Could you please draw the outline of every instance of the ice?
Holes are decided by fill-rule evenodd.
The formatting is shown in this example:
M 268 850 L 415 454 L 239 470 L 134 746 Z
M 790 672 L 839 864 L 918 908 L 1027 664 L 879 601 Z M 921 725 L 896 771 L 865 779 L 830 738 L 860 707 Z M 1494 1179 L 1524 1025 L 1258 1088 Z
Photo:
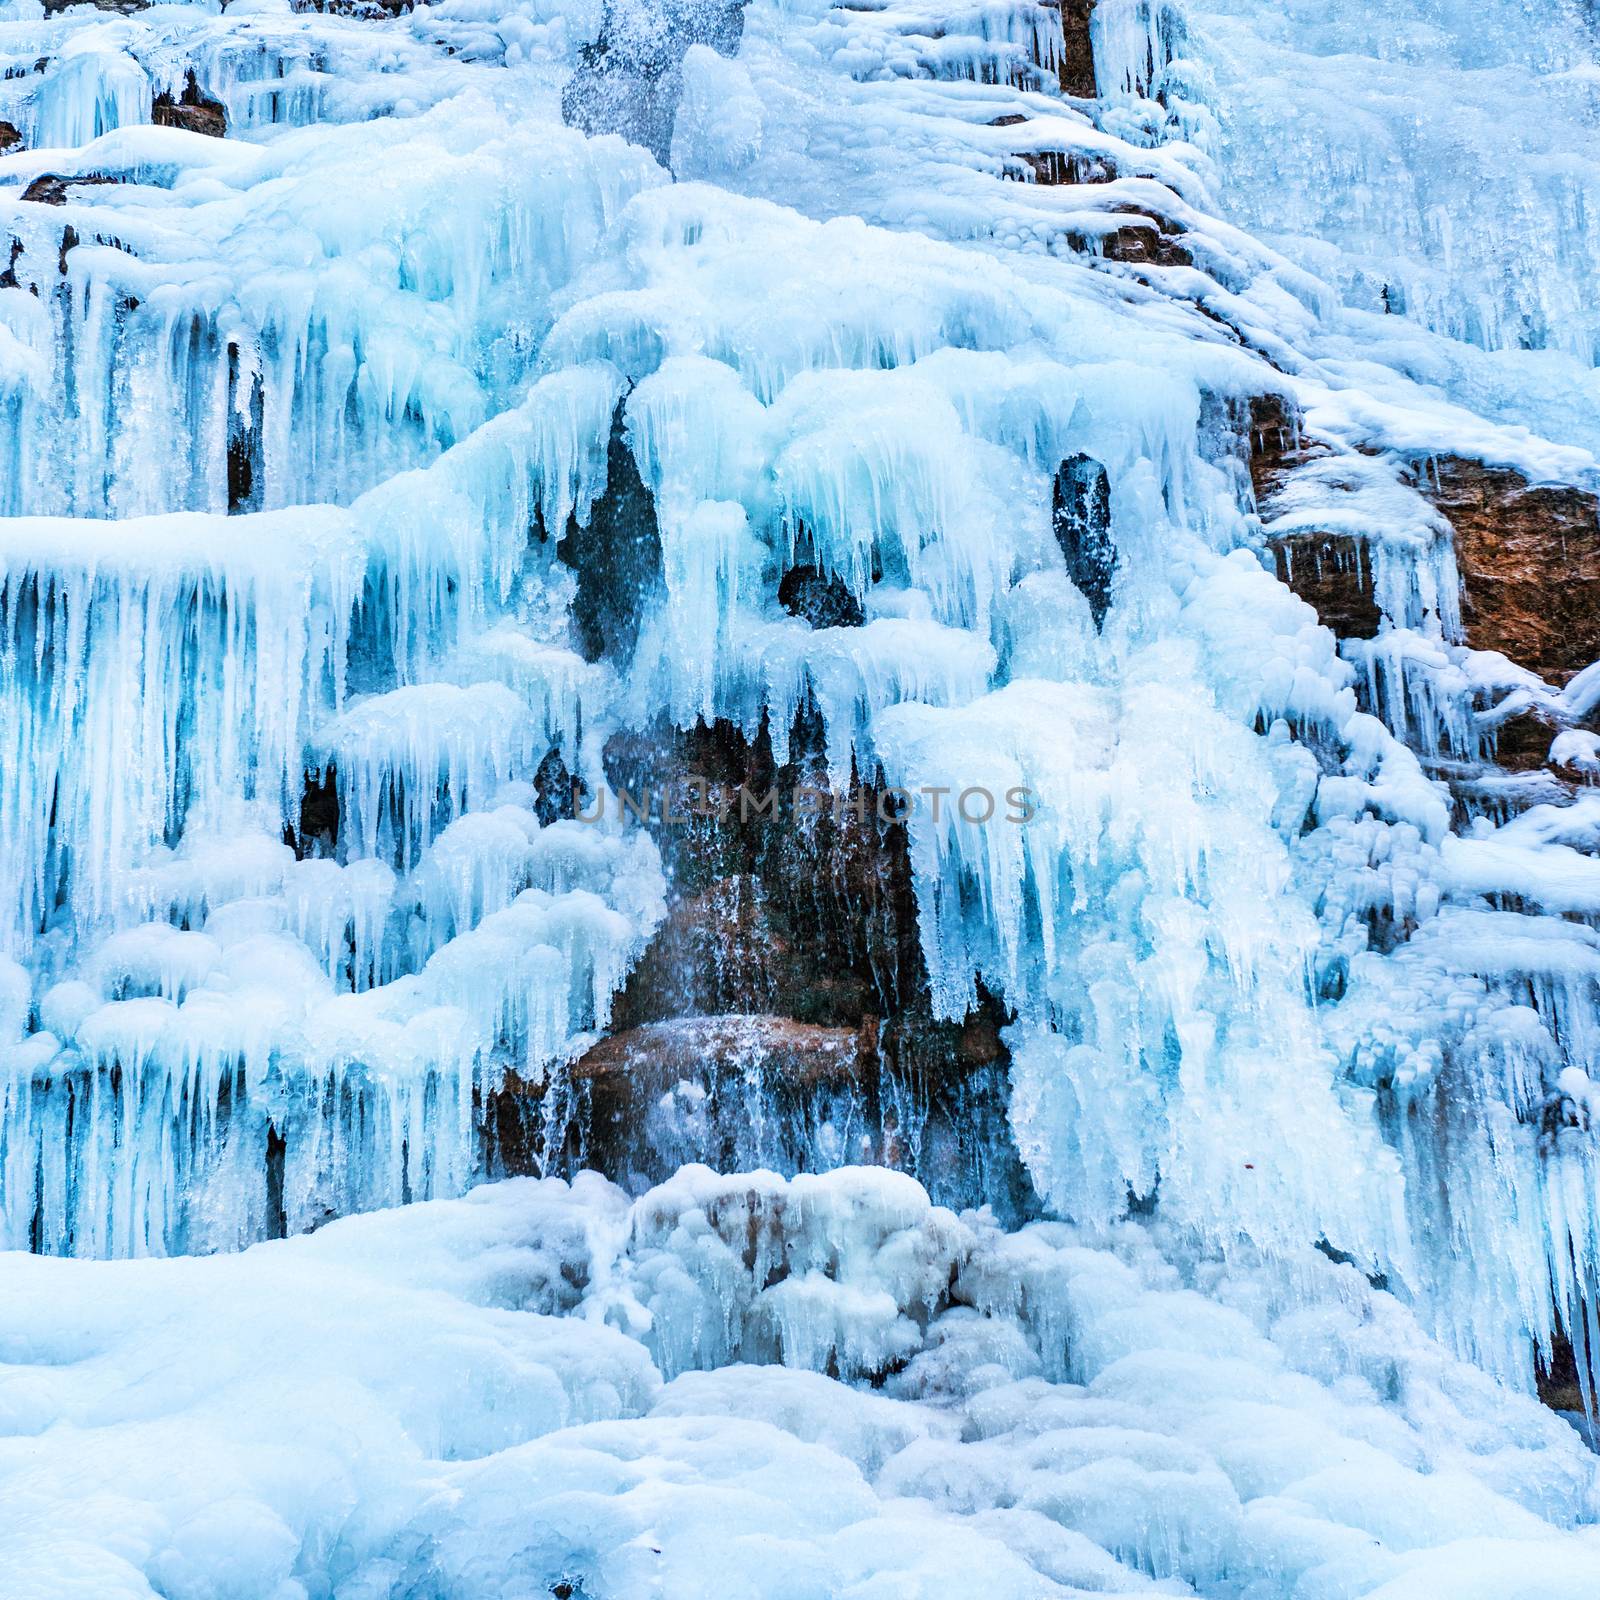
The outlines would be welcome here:
M 0 114 L 22 138 L 0 161 L 0 800 L 0 1219 L 3 1343 L 0 1568 L 26 1592 L 141 1595 L 891 1594 L 1548 1595 L 1597 1587 L 1593 1456 L 1525 1393 L 1566 1342 L 1588 1376 L 1600 1290 L 1600 829 L 1593 792 L 1600 663 L 1557 682 L 1466 642 L 1452 532 L 1431 503 L 1433 457 L 1459 456 L 1577 489 L 1595 487 L 1592 25 L 1572 6 L 1100 0 L 1092 15 L 1098 100 L 1062 95 L 1063 11 L 1013 0 L 623 7 L 549 0 L 445 0 L 396 15 L 326 15 L 253 0 L 112 14 L 0 8 Z M 930 1009 L 955 1034 L 977 1011 L 1002 1028 L 1028 1227 L 942 1211 L 903 1173 L 680 1173 L 641 1197 L 594 1177 L 494 1187 L 504 1106 L 548 1122 L 679 891 L 646 829 L 591 808 L 618 756 L 721 720 L 783 765 L 817 726 L 829 783 L 901 803 Z M 1277 574 L 1323 557 L 1346 564 L 1375 604 L 1373 637 L 1338 639 Z M 614 52 L 655 121 L 586 135 L 567 91 Z M 1254 400 L 1301 450 L 1258 503 L 1245 459 Z M 1530 714 L 1549 726 L 1550 771 L 1499 780 L 1483 768 Z M 223 139 L 152 122 L 190 74 L 227 112 Z M 638 563 L 578 553 L 635 516 Z M 796 1143 L 797 1165 L 827 1169 L 856 1147 L 834 1134 Z M 596 647 L 595 594 L 626 626 Z
M 633 1202 L 601 1179 L 521 1181 L 330 1225 L 314 1236 L 209 1259 L 100 1263 L 5 1255 L 0 1339 L 9 1367 L 0 1431 L 4 1568 L 21 1593 L 296 1594 L 330 1579 L 349 1594 L 472 1597 L 564 1583 L 579 1591 L 702 1595 L 708 1582 L 758 1596 L 946 1594 L 952 1581 L 1002 1595 L 1179 1595 L 1295 1585 L 1331 1597 L 1579 1593 L 1596 1581 L 1594 1460 L 1568 1425 L 1444 1354 L 1393 1298 L 1309 1250 L 1293 1267 L 1195 1258 L 1128 1223 L 1097 1244 L 1059 1223 L 1004 1234 L 985 1214 L 940 1212 L 909 1179 L 853 1169 L 806 1180 L 689 1170 Z M 894 1352 L 880 1387 L 822 1370 L 833 1359 L 879 1361 Z M 731 1328 L 744 1360 L 725 1364 Z

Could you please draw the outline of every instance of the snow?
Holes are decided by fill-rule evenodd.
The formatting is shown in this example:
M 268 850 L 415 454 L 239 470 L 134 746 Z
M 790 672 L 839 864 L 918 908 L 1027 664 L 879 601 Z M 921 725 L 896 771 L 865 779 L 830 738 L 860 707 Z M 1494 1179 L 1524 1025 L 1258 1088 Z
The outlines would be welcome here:
M 940 1211 L 909 1178 L 857 1168 L 792 1180 L 690 1169 L 633 1202 L 603 1179 L 525 1180 L 332 1224 L 315 1235 L 205 1259 L 100 1263 L 15 1255 L 1 1258 L 0 1341 L 7 1363 L 0 1424 L 3 1567 L 16 1594 L 512 1595 L 569 1583 L 576 1592 L 800 1596 L 947 1595 L 955 1583 L 1002 1596 L 1305 1592 L 1333 1597 L 1576 1594 L 1600 1579 L 1600 1547 L 1576 1525 L 1593 1514 L 1599 1468 L 1568 1425 L 1442 1353 L 1395 1300 L 1311 1251 L 1293 1264 L 1175 1262 L 1159 1234 L 1126 1223 L 1096 1244 L 1060 1223 L 1005 1234 L 984 1214 Z

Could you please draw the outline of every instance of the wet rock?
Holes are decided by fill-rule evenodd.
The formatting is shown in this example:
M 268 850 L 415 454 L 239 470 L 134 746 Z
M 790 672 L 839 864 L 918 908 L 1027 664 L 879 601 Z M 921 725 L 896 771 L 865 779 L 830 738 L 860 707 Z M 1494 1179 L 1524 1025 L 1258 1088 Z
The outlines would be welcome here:
M 1492 741 L 1493 756 L 1497 766 L 1510 772 L 1529 773 L 1547 768 L 1552 742 L 1563 729 L 1560 725 L 1532 711 L 1508 718 L 1496 727 Z
M 1363 544 L 1346 536 L 1318 534 L 1269 541 L 1279 579 L 1316 610 L 1319 620 L 1340 638 L 1372 638 L 1377 634 L 1384 616 L 1375 599 L 1371 569 Z
M 1580 1383 L 1577 1358 L 1570 1340 L 1558 1334 L 1548 1361 L 1541 1357 L 1536 1363 L 1539 1399 L 1547 1406 L 1565 1414 L 1583 1414 L 1587 1408 Z
M 1110 483 L 1103 465 L 1087 455 L 1077 454 L 1060 463 L 1053 486 L 1053 524 L 1056 539 L 1065 559 L 1069 576 L 1088 601 L 1097 629 L 1102 627 L 1110 602 L 1118 555 L 1111 527 Z
M 1309 460 L 1326 453 L 1326 447 L 1305 436 L 1299 411 L 1287 397 L 1275 393 L 1251 397 L 1245 426 L 1247 431 L 1249 472 L 1258 508 L 1265 511 L 1288 475 Z
M 1079 153 L 1050 150 L 1037 151 L 1024 149 L 1015 151 L 1016 158 L 1027 167 L 1033 181 L 1042 185 L 1089 184 L 1110 182 L 1116 175 L 1114 169 L 1101 159 Z M 1031 119 L 1019 114 L 1009 114 L 991 120 L 990 127 L 1026 127 Z
M 1383 618 L 1375 597 L 1371 567 L 1364 544 L 1344 534 L 1300 533 L 1267 541 L 1279 580 L 1315 609 L 1321 622 L 1341 638 L 1373 638 Z M 1282 394 L 1251 397 L 1246 425 L 1249 474 L 1258 512 L 1269 520 L 1279 494 L 1299 467 L 1327 453 L 1326 447 L 1306 437 L 1297 408 Z
M 1059 85 L 1063 93 L 1080 98 L 1096 98 L 1097 89 L 1092 42 L 1092 17 L 1096 0 L 1059 0 L 1063 45 L 1058 71 Z
M 878 817 L 875 790 L 858 782 L 831 801 L 795 806 L 797 790 L 815 795 L 826 788 L 820 720 L 803 710 L 791 734 L 791 760 L 777 764 L 766 729 L 750 740 L 726 723 L 615 738 L 606 750 L 608 783 L 638 799 L 648 793 L 657 819 L 667 790 L 676 824 L 653 826 L 673 892 L 669 912 L 613 1005 L 613 1035 L 543 1086 L 509 1082 L 491 1114 L 499 1160 L 506 1170 L 566 1170 L 589 1164 L 632 1186 L 657 1181 L 684 1161 L 704 1161 L 728 1171 L 766 1165 L 786 1172 L 853 1161 L 886 1164 L 912 1173 L 945 1203 L 964 1205 L 989 1197 L 1018 1217 L 1033 1203 L 1007 1122 L 1009 1060 L 999 1034 L 1007 1016 L 990 997 L 959 1023 L 933 1017 L 904 825 Z M 755 803 L 777 795 L 776 812 L 740 803 L 741 790 Z
M 609 1084 L 612 1092 L 627 1100 L 660 1094 L 684 1077 L 699 1079 L 709 1061 L 773 1072 L 792 1085 L 859 1083 L 865 1061 L 870 1063 L 876 1048 L 874 1032 L 806 1024 L 788 1018 L 756 1014 L 726 1014 L 713 1016 L 692 1016 L 643 1026 L 605 1038 L 576 1061 L 570 1069 L 573 1080 Z
M 835 987 L 832 993 L 816 994 L 821 975 L 811 971 L 788 920 L 754 874 L 734 873 L 717 880 L 699 892 L 676 900 L 636 970 L 618 1007 L 619 1018 L 776 1009 L 782 1005 L 798 1015 L 836 1017 L 863 1013 L 866 999 L 857 984 Z
M 693 1008 L 773 1009 L 802 1020 L 841 1025 L 858 1023 L 867 1012 L 894 1016 L 919 1003 L 926 989 L 905 827 L 878 816 L 877 791 L 856 781 L 841 795 L 828 794 L 820 717 L 803 710 L 791 732 L 791 759 L 779 766 L 765 730 L 752 742 L 727 724 L 612 741 L 606 753 L 610 783 L 635 795 L 668 794 L 683 820 L 655 832 L 675 895 L 674 910 L 617 1002 L 619 1027 L 669 1017 Z M 703 932 L 678 931 L 699 915 Z M 723 972 L 741 971 L 731 990 Z
M 238 346 L 230 342 L 227 349 L 229 395 L 226 455 L 228 510 L 231 515 L 259 511 L 263 506 L 265 473 L 263 432 L 264 412 L 264 395 L 259 372 L 253 366 L 246 371 Z
M 341 819 L 338 791 L 337 772 L 331 766 L 324 771 L 306 772 L 296 828 L 286 833 L 285 840 L 295 851 L 298 858 L 334 856 L 337 850 Z
M 91 4 L 98 10 L 124 16 L 132 16 L 150 7 L 154 0 L 87 0 Z M 85 0 L 44 0 L 44 9 L 46 17 L 52 17 L 63 12 L 73 5 L 87 3 Z
M 1118 228 L 1104 235 L 1100 242 L 1100 252 L 1105 259 L 1133 265 L 1166 267 L 1193 266 L 1193 255 L 1177 234 L 1148 219 L 1141 219 Z
M 359 20 L 380 21 L 410 13 L 415 8 L 415 0 L 308 0 L 297 0 L 295 10 L 307 10 Z
M 861 626 L 865 619 L 861 605 L 842 578 L 835 574 L 825 574 L 813 566 L 798 566 L 787 571 L 781 579 L 778 592 L 779 602 L 789 613 L 806 621 L 814 628 L 851 627 Z
M 125 181 L 119 177 L 99 174 L 67 175 L 51 173 L 37 175 L 27 186 L 20 197 L 24 201 L 49 205 L 64 205 L 69 197 L 69 190 L 75 187 L 106 185 Z
M 530 1124 L 540 1128 L 548 1155 L 541 1170 L 594 1168 L 636 1192 L 697 1161 L 727 1172 L 766 1168 L 790 1173 L 849 1164 L 881 1165 L 913 1174 L 944 1205 L 990 1204 L 1012 1220 L 1031 1214 L 1034 1203 L 1009 1131 L 1007 1074 L 1004 1059 L 974 1060 L 961 1072 L 930 1073 L 906 1062 L 907 1037 L 894 1038 L 871 1016 L 856 1028 L 826 1027 L 767 1013 L 675 1018 L 608 1037 L 542 1086 L 511 1085 L 498 1110 L 498 1127 L 512 1145 Z
M 225 106 L 220 101 L 204 93 L 199 87 L 194 73 L 190 70 L 180 97 L 175 100 L 170 93 L 164 92 L 156 97 L 152 107 L 152 121 L 155 125 L 179 128 L 211 137 L 225 138 L 227 123 Z
M 662 550 L 653 499 L 641 477 L 626 435 L 623 405 L 620 401 L 614 414 L 608 446 L 606 491 L 594 503 L 587 526 L 571 519 L 557 550 L 558 557 L 576 572 L 578 584 L 572 610 L 582 652 L 590 662 L 605 657 L 624 663 L 637 641 L 640 615 L 647 600 L 662 579 Z
M 1595 495 L 1576 488 L 1533 484 L 1520 473 L 1454 457 L 1441 457 L 1418 468 L 1418 487 L 1453 525 L 1463 589 L 1463 619 L 1468 643 L 1477 649 L 1497 651 L 1558 686 L 1600 657 L 1600 503 Z
M 13 154 L 24 148 L 22 135 L 15 125 L 8 121 L 0 120 L 0 155 Z
M 541 761 L 534 778 L 535 800 L 535 814 L 541 826 L 549 826 L 558 821 L 572 819 L 576 813 L 574 781 L 559 748 L 552 747 Z

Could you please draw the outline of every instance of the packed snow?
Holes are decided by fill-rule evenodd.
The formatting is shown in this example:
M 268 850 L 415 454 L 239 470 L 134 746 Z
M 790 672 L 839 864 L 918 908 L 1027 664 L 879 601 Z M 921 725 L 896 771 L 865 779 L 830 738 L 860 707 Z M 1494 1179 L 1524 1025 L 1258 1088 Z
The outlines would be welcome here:
M 93 1264 L 15 1255 L 1 1302 L 0 1564 L 9 1594 L 190 1599 L 236 1596 L 768 1596 L 810 1600 L 899 1596 L 1379 1596 L 1391 1600 L 1547 1600 L 1600 1585 L 1599 1463 L 1565 1422 L 1441 1351 L 1393 1298 L 1310 1250 L 1291 1260 L 1197 1261 L 1154 1229 L 1129 1223 L 1088 1235 L 1059 1222 L 1003 1233 L 987 1214 L 942 1211 L 908 1177 L 859 1168 L 788 1180 L 763 1172 L 724 1178 L 694 1166 L 633 1201 L 602 1179 L 512 1180 L 469 1195 L 336 1222 L 315 1235 L 216 1257 Z

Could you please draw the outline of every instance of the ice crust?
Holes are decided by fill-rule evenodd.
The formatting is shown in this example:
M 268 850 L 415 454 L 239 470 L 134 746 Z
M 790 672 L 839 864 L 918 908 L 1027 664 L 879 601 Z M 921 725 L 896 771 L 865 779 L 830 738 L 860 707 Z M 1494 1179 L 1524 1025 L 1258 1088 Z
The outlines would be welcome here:
M 893 0 L 865 11 L 752 0 L 737 57 L 688 51 L 669 173 L 639 147 L 563 127 L 560 92 L 602 9 L 558 0 L 445 0 L 387 19 L 300 14 L 267 0 L 106 13 L 4 0 L 0 108 L 24 146 L 0 158 L 0 213 L 20 245 L 0 286 L 0 1236 L 12 1251 L 135 1258 L 233 1249 L 357 1210 L 418 1204 L 222 1260 L 67 1263 L 4 1256 L 6 1463 L 26 1487 L 0 1513 L 23 1595 L 514 1595 L 575 1575 L 593 1594 L 1055 1592 L 1541 1597 L 1596 1585 L 1592 1470 L 1573 1433 L 1512 1392 L 1595 1315 L 1600 1258 L 1600 887 L 1593 797 L 1463 816 L 1438 776 L 1531 706 L 1559 728 L 1552 760 L 1592 782 L 1599 666 L 1559 686 L 1463 643 L 1454 553 L 1417 479 L 1443 453 L 1595 487 L 1596 107 L 1591 25 L 1571 6 L 1100 0 L 1095 103 L 1058 93 L 1059 12 L 1016 0 Z M 935 1212 L 905 1179 L 681 1178 L 634 1202 L 596 1180 L 464 1192 L 485 1175 L 483 1104 L 510 1074 L 536 1086 L 591 1040 L 667 907 L 658 849 L 639 829 L 536 819 L 544 759 L 597 786 L 610 733 L 724 718 L 784 756 L 800 710 L 819 714 L 832 778 L 1037 800 L 1026 829 L 920 805 L 908 823 L 923 952 L 938 1014 L 958 1021 L 985 990 L 1008 1008 L 1015 1137 L 1050 1223 L 1014 1235 Z M 606 491 L 613 424 L 656 508 L 662 564 L 628 655 L 586 659 L 560 542 Z M 1370 572 L 1380 632 L 1341 646 L 1281 581 L 1266 544 L 1336 533 Z M 1074 454 L 1105 467 L 1118 563 L 1103 621 L 1071 582 L 1052 529 L 1051 480 Z M 1249 400 L 1270 393 L 1297 408 L 1321 452 L 1262 519 L 1237 453 Z M 813 628 L 778 605 L 778 581 L 800 564 L 849 593 L 864 626 Z M 195 75 L 227 109 L 228 139 L 151 125 L 151 101 Z M 306 840 L 307 779 L 337 797 L 338 850 Z M 1126 230 L 1180 237 L 1188 262 L 1119 260 Z M 47 175 L 97 177 L 50 206 L 20 196 Z
M 690 1168 L 634 1201 L 600 1178 L 507 1181 L 468 1195 L 335 1222 L 315 1235 L 210 1258 L 99 1263 L 12 1254 L 1 1261 L 0 1558 L 11 1594 L 115 1599 L 409 1595 L 468 1600 L 538 1594 L 823 1597 L 1290 1595 L 1536 1600 L 1588 1592 L 1600 1579 L 1596 1461 L 1565 1422 L 1441 1351 L 1396 1300 L 1312 1251 L 1282 1262 L 1199 1260 L 1157 1229 L 1127 1223 L 1090 1236 L 1059 1222 L 1003 1233 L 986 1214 L 940 1210 L 909 1177 L 861 1168 L 792 1179 Z

